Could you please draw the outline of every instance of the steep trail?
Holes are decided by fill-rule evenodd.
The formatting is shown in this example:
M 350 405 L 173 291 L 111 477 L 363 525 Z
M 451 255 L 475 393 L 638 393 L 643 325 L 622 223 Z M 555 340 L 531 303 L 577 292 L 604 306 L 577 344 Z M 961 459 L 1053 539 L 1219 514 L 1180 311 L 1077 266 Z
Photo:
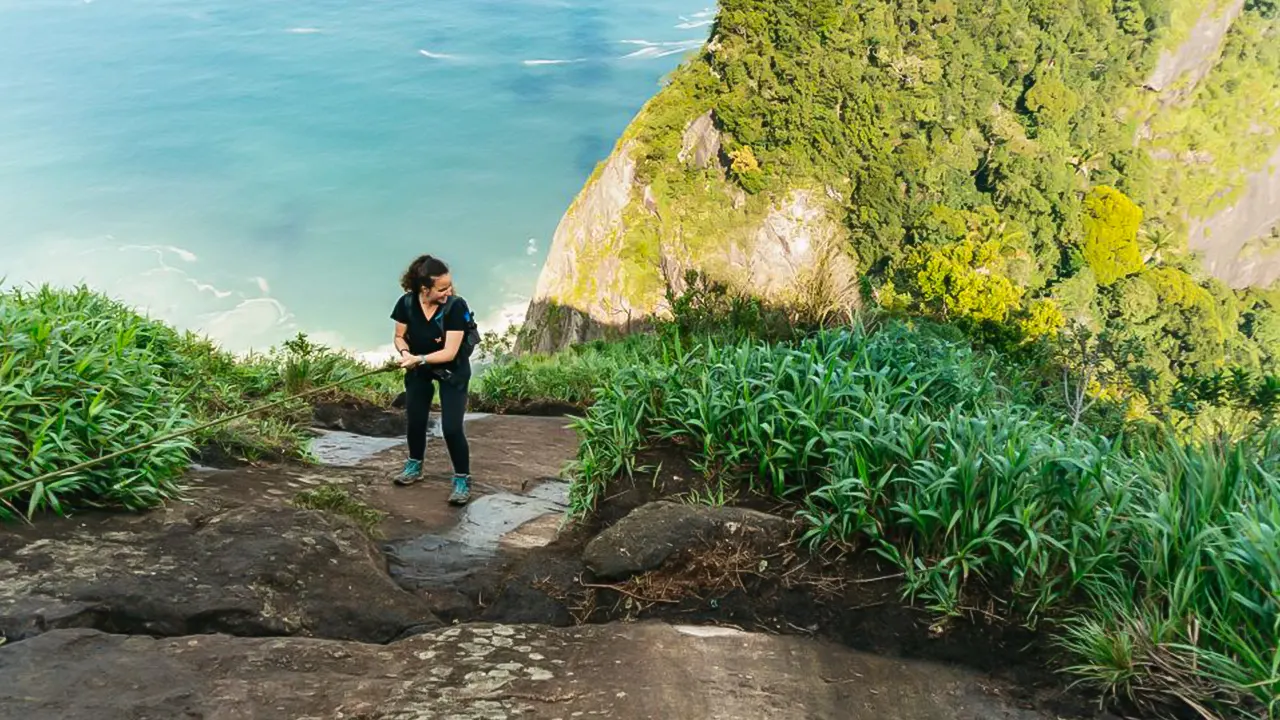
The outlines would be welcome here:
M 428 443 L 428 480 L 405 489 L 387 482 L 402 457 L 398 438 L 328 431 L 316 445 L 325 465 L 196 469 L 189 499 L 143 515 L 95 513 L 4 529 L 0 544 L 0 719 L 231 718 L 886 718 L 1043 718 L 1072 716 L 1037 701 L 1037 691 L 1016 686 L 1007 677 L 934 661 L 861 652 L 807 633 L 756 632 L 699 616 L 639 617 L 633 612 L 587 611 L 569 599 L 593 581 L 579 560 L 587 535 L 559 529 L 565 486 L 556 476 L 577 446 L 563 418 L 476 416 L 468 421 L 476 483 L 472 505 L 460 510 L 446 505 L 448 465 L 442 441 Z M 373 538 L 345 516 L 294 507 L 295 494 L 335 486 L 383 513 Z M 714 508 L 689 508 L 690 518 L 712 517 Z M 640 527 L 630 542 L 645 543 L 649 528 Z M 390 433 L 395 422 L 363 424 Z

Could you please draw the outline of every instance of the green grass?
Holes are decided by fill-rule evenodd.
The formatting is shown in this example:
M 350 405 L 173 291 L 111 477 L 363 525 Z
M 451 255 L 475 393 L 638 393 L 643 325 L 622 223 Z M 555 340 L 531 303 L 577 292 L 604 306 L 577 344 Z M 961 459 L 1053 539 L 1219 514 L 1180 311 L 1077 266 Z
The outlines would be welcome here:
M 662 444 L 681 446 L 717 488 L 746 488 L 791 501 L 809 528 L 802 540 L 815 551 L 834 545 L 863 547 L 896 563 L 905 572 L 904 595 L 947 619 L 990 607 L 1007 621 L 1049 627 L 1076 660 L 1072 670 L 1086 682 L 1136 701 L 1186 701 L 1221 710 L 1277 718 L 1280 668 L 1280 430 L 1184 446 L 1167 433 L 1107 439 L 1084 424 L 1072 430 L 1061 413 L 1009 379 L 995 358 L 936 332 L 892 321 L 879 330 L 856 328 L 818 334 L 787 346 L 753 341 L 694 344 L 671 362 L 623 367 L 576 426 L 582 438 L 570 498 L 575 515 L 590 514 L 613 479 L 638 471 L 636 458 L 643 449 Z
M 356 523 L 366 535 L 375 536 L 377 526 L 384 518 L 386 514 L 369 506 L 351 495 L 347 489 L 333 484 L 327 484 L 316 488 L 299 492 L 294 497 L 293 504 L 298 507 L 312 509 L 346 517 Z
M 32 289 L 13 288 L 0 291 L 0 489 L 125 449 L 369 370 L 354 359 L 312 343 L 301 336 L 268 353 L 238 359 L 193 334 L 182 334 L 86 287 L 63 289 L 46 286 Z M 195 451 L 210 446 L 238 458 L 284 457 L 305 458 L 312 406 L 303 400 L 164 443 L 0 497 L 0 519 L 97 507 L 143 509 L 180 494 L 180 479 Z M 387 403 L 396 388 L 390 373 L 345 387 L 327 399 L 345 397 Z
M 472 386 L 473 404 L 480 409 L 499 412 L 534 403 L 557 404 L 585 408 L 594 402 L 596 389 L 604 386 L 623 368 L 655 360 L 653 352 L 659 345 L 651 336 L 634 335 L 618 343 L 598 342 L 573 346 L 551 355 L 503 356 L 479 374 Z

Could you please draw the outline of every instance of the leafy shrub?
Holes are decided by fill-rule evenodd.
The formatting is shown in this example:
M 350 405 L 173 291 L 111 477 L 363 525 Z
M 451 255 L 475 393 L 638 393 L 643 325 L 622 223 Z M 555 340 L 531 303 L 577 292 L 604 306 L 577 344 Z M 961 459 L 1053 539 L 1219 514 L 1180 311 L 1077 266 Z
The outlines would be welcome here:
M 633 364 L 653 361 L 655 356 L 646 352 L 658 346 L 656 339 L 648 336 L 635 336 L 620 344 L 594 343 L 576 346 L 551 355 L 507 356 L 491 364 L 476 379 L 473 392 L 477 407 L 500 411 L 531 403 L 549 403 L 585 407 L 594 400 L 596 389 L 607 385 L 622 368 Z
M 94 458 L 120 451 L 151 438 L 195 425 L 193 416 L 164 361 L 177 335 L 161 324 L 147 320 L 119 304 L 82 288 L 72 292 L 57 292 L 46 287 L 32 292 L 14 291 L 0 295 L 0 489 Z M 0 517 L 18 511 L 17 502 L 28 515 L 44 509 L 63 511 L 76 506 L 118 506 L 143 509 L 175 494 L 177 477 L 185 468 L 191 440 L 177 439 L 36 485 L 0 505 Z
M 211 342 L 146 318 L 122 304 L 86 288 L 58 289 L 46 285 L 34 290 L 11 289 L 0 292 L 0 490 L 45 474 L 127 449 L 307 390 L 353 377 L 370 369 L 351 357 L 314 344 L 301 335 L 266 354 L 240 359 L 216 348 Z M 195 450 L 213 445 L 233 457 L 253 458 L 265 455 L 305 457 L 312 406 L 305 399 L 158 444 L 1 496 L 0 516 L 104 506 L 138 509 L 152 506 L 179 491 L 179 479 Z M 328 397 L 312 396 L 313 401 L 349 399 L 386 403 L 395 389 L 387 374 L 336 390 Z
M 1085 199 L 1083 254 L 1099 283 L 1104 286 L 1110 285 L 1122 278 L 1138 272 L 1143 266 L 1138 240 L 1138 232 L 1142 219 L 1142 210 L 1120 191 L 1105 185 L 1092 189 Z
M 1023 290 L 1002 273 L 1000 268 L 1001 246 L 995 241 L 979 242 L 968 239 L 955 243 L 918 250 L 909 255 L 909 266 L 915 270 L 917 287 L 922 300 L 927 307 L 935 308 L 943 317 L 964 318 L 980 321 L 1004 322 L 1021 301 Z
M 582 437 L 569 500 L 576 514 L 590 513 L 614 478 L 633 473 L 641 449 L 668 442 L 687 449 L 694 465 L 724 486 L 738 485 L 794 502 L 810 527 L 804 539 L 812 546 L 862 544 L 898 564 L 905 574 L 905 592 L 945 617 L 961 615 L 980 605 L 1012 622 L 1049 622 L 1077 659 L 1074 670 L 1109 691 L 1144 700 L 1188 700 L 1210 707 L 1276 714 L 1280 679 L 1280 562 L 1276 562 L 1280 525 L 1280 431 L 1184 446 L 1169 435 L 1151 435 L 1122 443 L 1040 411 L 1001 379 L 993 360 L 963 343 L 893 321 L 876 333 L 860 328 L 819 333 L 790 347 L 753 341 L 694 344 L 672 362 L 625 367 L 575 426 Z

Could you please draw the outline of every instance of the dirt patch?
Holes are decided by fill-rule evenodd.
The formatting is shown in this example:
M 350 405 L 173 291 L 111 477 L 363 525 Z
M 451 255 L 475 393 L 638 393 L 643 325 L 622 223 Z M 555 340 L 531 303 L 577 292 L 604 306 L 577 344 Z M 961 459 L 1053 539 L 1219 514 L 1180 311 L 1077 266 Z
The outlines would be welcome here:
M 546 399 L 520 401 L 501 405 L 490 405 L 481 403 L 476 406 L 478 410 L 499 414 L 519 416 L 546 417 L 567 416 L 581 416 L 585 414 L 585 407 L 580 405 L 563 401 Z
M 350 399 L 346 400 L 317 403 L 313 408 L 313 420 L 317 426 L 332 430 L 340 430 L 362 435 L 377 437 L 398 437 L 403 435 L 405 430 L 404 412 L 391 407 L 385 407 Z
M 490 415 L 467 421 L 464 427 L 470 445 L 473 498 L 493 493 L 527 494 L 540 484 L 557 479 L 566 461 L 577 451 L 577 437 L 562 418 L 519 418 Z M 452 465 L 443 439 L 431 435 L 428 439 L 424 461 L 424 480 L 408 487 L 395 486 L 390 479 L 400 470 L 405 454 L 399 447 L 383 452 L 363 463 L 362 471 L 372 479 L 363 496 L 370 505 L 389 514 L 380 529 L 388 539 L 404 539 L 427 533 L 435 534 L 455 523 L 463 511 L 446 503 L 451 490 Z

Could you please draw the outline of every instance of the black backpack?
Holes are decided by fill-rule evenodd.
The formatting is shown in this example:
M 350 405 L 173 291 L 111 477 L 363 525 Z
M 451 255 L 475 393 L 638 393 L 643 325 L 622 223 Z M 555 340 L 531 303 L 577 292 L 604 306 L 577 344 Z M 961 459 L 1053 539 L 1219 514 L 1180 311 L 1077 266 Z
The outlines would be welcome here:
M 472 311 L 468 308 L 465 319 L 466 325 L 463 340 L 458 352 L 458 357 L 470 358 L 475 348 L 482 340 Z M 441 336 L 444 336 L 443 320 L 451 309 L 457 296 L 449 296 L 430 322 L 436 322 L 441 327 Z M 415 300 L 415 296 L 411 293 L 407 293 L 401 298 L 407 314 L 411 314 L 413 309 L 412 304 Z

